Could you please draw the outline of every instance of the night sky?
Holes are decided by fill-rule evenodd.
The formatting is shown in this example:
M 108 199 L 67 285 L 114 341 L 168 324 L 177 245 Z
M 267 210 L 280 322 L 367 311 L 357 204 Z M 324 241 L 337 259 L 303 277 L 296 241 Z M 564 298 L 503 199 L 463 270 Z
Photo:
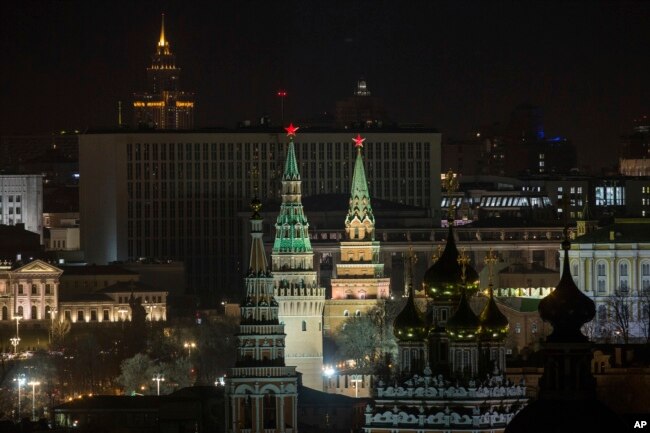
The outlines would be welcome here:
M 22 134 L 112 126 L 117 123 L 117 100 L 129 107 L 132 92 L 146 89 L 146 70 L 158 39 L 161 11 L 166 13 L 166 36 L 182 70 L 181 88 L 197 93 L 196 126 L 234 126 L 237 121 L 269 114 L 277 122 L 280 107 L 275 92 L 280 88 L 287 88 L 286 118 L 311 118 L 333 110 L 336 100 L 351 95 L 359 78 L 364 76 L 373 95 L 382 97 L 392 119 L 406 123 L 419 122 L 439 129 L 448 138 L 469 137 L 479 126 L 507 120 L 512 109 L 524 101 L 543 108 L 547 135 L 565 135 L 578 145 L 580 164 L 595 167 L 614 164 L 620 135 L 630 130 L 633 119 L 650 112 L 650 2 L 520 2 L 294 1 L 172 2 L 68 1 L 2 1 L 0 17 L 2 46 L 0 134 Z

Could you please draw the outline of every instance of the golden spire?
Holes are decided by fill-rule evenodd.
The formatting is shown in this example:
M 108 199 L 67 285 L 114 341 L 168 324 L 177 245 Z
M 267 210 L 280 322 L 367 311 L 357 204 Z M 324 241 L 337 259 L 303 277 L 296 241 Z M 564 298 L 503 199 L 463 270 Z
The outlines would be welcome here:
M 165 37 L 164 17 L 165 17 L 163 12 L 162 14 L 161 29 L 160 38 L 158 44 L 159 50 L 159 54 L 169 54 L 169 44 Z M 162 49 L 162 53 L 160 52 Z

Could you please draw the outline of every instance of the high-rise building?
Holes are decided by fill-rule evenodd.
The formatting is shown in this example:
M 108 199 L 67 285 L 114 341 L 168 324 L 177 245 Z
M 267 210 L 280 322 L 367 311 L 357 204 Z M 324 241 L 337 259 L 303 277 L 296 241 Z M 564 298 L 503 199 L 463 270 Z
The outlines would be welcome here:
M 362 79 L 357 82 L 357 87 L 353 95 L 343 100 L 337 101 L 335 115 L 335 122 L 337 127 L 346 128 L 371 128 L 382 127 L 388 123 L 388 118 L 382 100 L 376 96 L 372 96 L 365 80 Z
M 285 346 L 285 326 L 280 320 L 279 305 L 274 292 L 274 277 L 269 270 L 262 240 L 263 223 L 259 211 L 261 207 L 260 201 L 255 198 L 251 204 L 253 214 L 250 219 L 251 227 L 251 248 L 248 274 L 245 279 L 246 289 L 246 297 L 240 308 L 241 314 L 236 366 L 228 373 L 225 392 L 226 400 L 226 430 L 232 433 L 248 432 L 253 433 L 275 432 L 280 433 L 297 431 L 297 410 L 298 388 L 296 367 L 285 365 L 286 352 L 289 348 Z
M 332 299 L 328 300 L 325 305 L 324 324 L 325 331 L 330 334 L 335 333 L 348 317 L 365 315 L 372 307 L 379 305 L 390 296 L 390 278 L 384 278 L 384 266 L 380 259 L 380 242 L 375 239 L 375 221 L 368 188 L 361 151 L 364 139 L 359 135 L 354 139 L 357 153 L 353 174 L 348 213 L 345 219 L 345 240 L 340 243 L 341 262 L 336 265 L 336 278 L 331 279 Z
M 42 212 L 43 214 L 43 179 L 41 175 L 4 175 L 0 177 L 0 224 L 10 225 L 23 224 L 25 229 L 40 235 L 41 244 L 43 239 Z
M 162 19 L 160 38 L 157 44 L 156 51 L 153 55 L 151 67 L 147 68 L 147 73 L 149 88 L 147 92 L 134 94 L 133 108 L 134 112 L 134 121 L 137 127 L 174 130 L 181 129 L 192 129 L 194 125 L 194 94 L 179 90 L 179 82 L 181 69 L 176 66 L 176 57 L 172 53 L 165 35 L 164 18 L 164 13 Z
M 296 365 L 296 369 L 302 374 L 302 382 L 307 387 L 322 390 L 323 345 L 322 332 L 322 318 L 325 299 L 325 289 L 320 287 L 314 267 L 314 257 L 309 235 L 309 223 L 304 213 L 301 201 L 301 179 L 295 152 L 294 139 L 297 128 L 292 125 L 287 128 L 289 142 L 282 180 L 282 204 L 275 226 L 275 239 L 272 252 L 272 268 L 275 287 L 275 298 L 279 305 L 279 320 L 284 323 L 287 334 L 285 356 L 289 364 Z
M 185 263 L 189 293 L 199 295 L 204 305 L 215 304 L 227 297 L 239 297 L 240 279 L 245 270 L 246 250 L 244 239 L 248 229 L 240 220 L 238 212 L 244 209 L 255 188 L 266 201 L 278 201 L 285 156 L 288 145 L 277 129 L 261 130 L 240 129 L 220 132 L 144 132 L 89 133 L 80 136 L 80 215 L 81 241 L 87 263 L 105 264 L 112 261 L 144 257 L 179 260 Z M 365 167 L 371 197 L 423 208 L 430 216 L 431 225 L 437 225 L 440 202 L 440 134 L 432 130 L 395 129 L 367 132 L 365 146 Z M 295 151 L 302 177 L 301 191 L 304 196 L 350 191 L 355 151 L 349 144 L 350 134 L 345 131 L 307 131 L 296 140 Z M 250 174 L 253 167 L 257 167 L 260 176 L 253 181 Z

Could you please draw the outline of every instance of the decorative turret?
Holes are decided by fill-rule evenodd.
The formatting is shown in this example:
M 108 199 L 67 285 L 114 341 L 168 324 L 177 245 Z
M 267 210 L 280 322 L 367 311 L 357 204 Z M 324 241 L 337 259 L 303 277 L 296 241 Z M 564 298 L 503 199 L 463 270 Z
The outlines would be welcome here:
M 595 316 L 595 306 L 593 301 L 579 290 L 571 276 L 569 263 L 568 252 L 570 245 L 567 235 L 567 231 L 565 227 L 565 239 L 562 244 L 564 252 L 564 259 L 562 276 L 557 288 L 540 302 L 539 311 L 542 319 L 551 323 L 553 331 L 547 338 L 547 342 L 585 342 L 589 340 L 581 331 L 582 325 L 590 321 Z
M 345 223 L 347 238 L 351 240 L 374 240 L 375 230 L 375 221 L 370 201 L 370 195 L 366 178 L 361 150 L 365 139 L 358 134 L 356 138 L 353 138 L 357 152 L 352 181 L 352 185 L 349 203 L 349 208 Z
M 479 326 L 479 321 L 469 305 L 466 294 L 466 289 L 461 287 L 461 297 L 457 309 L 448 320 L 446 326 L 447 333 L 452 340 L 470 340 L 476 337 Z M 467 266 L 469 262 L 469 258 L 463 253 L 458 259 L 458 262 L 461 267 L 461 278 L 465 283 L 465 274 Z
M 489 272 L 488 293 L 488 301 L 479 316 L 479 335 L 482 340 L 502 340 L 508 335 L 509 323 L 507 318 L 499 309 L 494 298 L 494 294 L 492 278 L 493 266 L 497 259 L 491 249 L 485 259 L 485 262 L 488 267 Z

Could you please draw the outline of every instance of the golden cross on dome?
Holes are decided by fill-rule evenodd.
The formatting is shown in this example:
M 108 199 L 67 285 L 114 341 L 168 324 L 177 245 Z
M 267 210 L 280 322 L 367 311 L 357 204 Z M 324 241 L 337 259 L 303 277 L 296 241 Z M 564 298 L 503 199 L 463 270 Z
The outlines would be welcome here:
M 465 250 L 463 247 L 459 256 L 457 260 L 458 263 L 461 267 L 461 276 L 463 283 L 464 284 L 465 284 L 466 278 L 466 268 L 470 261 L 469 257 L 465 254 Z
M 442 255 L 443 249 L 442 245 L 438 245 L 437 247 L 437 251 L 432 254 L 432 263 L 436 263 Z
M 354 142 L 354 146 L 359 149 L 363 147 L 363 143 L 366 139 L 361 137 L 359 133 L 356 138 L 352 138 L 352 139 Z
M 446 191 L 448 195 L 452 194 L 457 191 L 459 186 L 458 179 L 451 169 L 446 173 L 442 182 L 442 186 Z
M 492 284 L 493 274 L 493 268 L 496 263 L 497 263 L 498 259 L 497 255 L 494 252 L 490 247 L 489 251 L 484 260 L 485 265 L 489 268 L 488 269 L 489 284 Z
M 284 128 L 286 130 L 288 138 L 296 135 L 296 131 L 300 128 L 295 126 L 291 123 L 289 126 Z

